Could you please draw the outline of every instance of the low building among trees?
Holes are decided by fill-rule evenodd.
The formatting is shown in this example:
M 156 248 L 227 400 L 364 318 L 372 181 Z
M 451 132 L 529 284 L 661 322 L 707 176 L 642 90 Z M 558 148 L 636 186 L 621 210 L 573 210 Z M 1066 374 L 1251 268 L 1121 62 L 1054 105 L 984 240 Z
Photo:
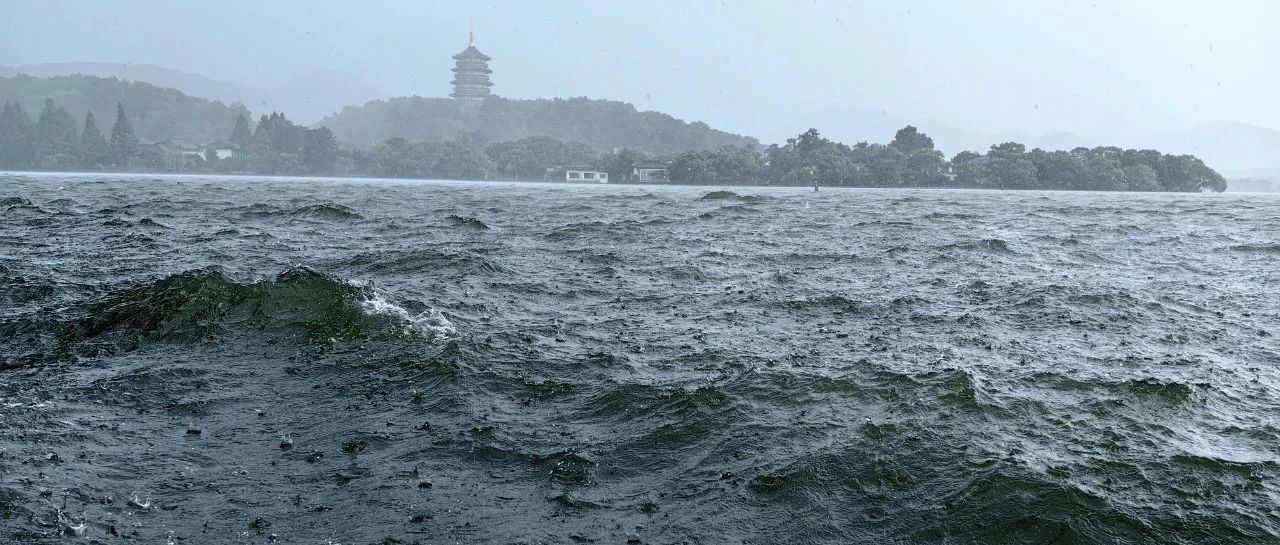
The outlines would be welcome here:
M 609 174 L 607 170 L 590 165 L 580 165 L 568 165 L 548 168 L 547 171 L 549 181 L 584 182 L 609 183 Z
M 643 160 L 635 163 L 632 168 L 630 177 L 628 181 L 639 183 L 665 183 L 669 181 L 668 172 L 671 163 L 667 161 Z

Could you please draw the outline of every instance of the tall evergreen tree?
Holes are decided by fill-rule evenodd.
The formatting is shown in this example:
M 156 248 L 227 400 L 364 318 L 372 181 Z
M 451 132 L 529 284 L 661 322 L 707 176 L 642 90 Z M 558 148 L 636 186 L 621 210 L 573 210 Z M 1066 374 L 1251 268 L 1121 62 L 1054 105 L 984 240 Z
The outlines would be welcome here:
M 81 139 L 82 162 L 86 167 L 97 168 L 101 165 L 110 161 L 111 151 L 110 147 L 96 124 L 94 113 L 90 111 L 86 113 Z
M 112 156 L 117 166 L 129 167 L 132 159 L 136 154 L 138 149 L 138 140 L 126 115 L 122 103 L 118 103 L 117 117 L 112 130 L 111 141 Z
M 20 169 L 34 167 L 34 125 L 30 117 L 17 102 L 11 103 L 6 102 L 0 110 L 0 167 Z
M 101 132 L 96 125 L 96 120 L 92 110 L 86 113 L 81 136 L 81 143 L 82 147 L 86 148 L 98 141 L 103 141 L 104 139 Z
M 229 141 L 233 144 L 239 146 L 242 151 L 248 148 L 252 140 L 253 136 L 249 129 L 248 123 L 244 113 L 239 113 L 234 128 L 230 136 Z

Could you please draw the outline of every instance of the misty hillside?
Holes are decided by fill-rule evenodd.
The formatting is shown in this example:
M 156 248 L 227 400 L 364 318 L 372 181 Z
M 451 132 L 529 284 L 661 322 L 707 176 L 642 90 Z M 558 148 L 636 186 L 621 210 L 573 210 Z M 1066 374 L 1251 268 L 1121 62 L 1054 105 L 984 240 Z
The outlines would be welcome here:
M 310 124 L 349 105 L 362 103 L 386 95 L 383 91 L 348 74 L 336 71 L 317 72 L 305 74 L 279 84 L 254 86 L 214 79 L 201 75 L 148 64 L 132 64 L 76 62 L 27 65 L 16 67 L 0 67 L 0 76 L 11 76 L 21 73 L 39 77 L 82 75 L 143 81 L 159 86 L 178 90 L 188 95 L 231 104 L 237 102 L 242 103 L 257 115 L 277 111 L 285 112 L 295 121 Z
M 240 102 L 254 112 L 265 112 L 276 106 L 267 91 L 246 85 L 213 79 L 202 75 L 148 64 L 97 63 L 91 62 L 70 62 L 27 65 L 16 67 L 0 67 L 0 76 L 23 74 L 39 77 L 49 77 L 79 75 L 107 78 L 114 77 L 125 80 L 146 82 L 159 87 L 175 89 L 191 96 L 219 101 L 229 104 Z
M 616 148 L 630 148 L 657 155 L 729 145 L 757 148 L 760 143 L 754 138 L 716 130 L 700 122 L 688 123 L 666 114 L 638 110 L 630 103 L 582 98 L 522 100 L 490 98 L 475 112 L 463 112 L 453 99 L 414 97 L 373 101 L 359 107 L 350 107 L 318 123 L 333 130 L 340 141 L 356 147 L 367 147 L 394 137 L 426 141 L 462 140 L 481 147 L 497 142 L 517 140 L 529 136 L 546 136 L 569 142 L 582 142 L 600 151 L 610 151 Z
M 189 96 L 177 90 L 160 87 L 147 83 L 89 76 L 62 76 L 43 78 L 21 74 L 16 76 L 0 78 L 0 102 L 17 101 L 33 119 L 39 116 L 46 98 L 50 98 L 66 109 L 79 123 L 83 122 L 86 112 L 91 110 L 104 130 L 109 131 L 115 119 L 117 103 L 122 103 L 138 137 L 159 141 L 175 138 L 197 145 L 229 137 L 239 113 L 249 113 L 245 107 Z

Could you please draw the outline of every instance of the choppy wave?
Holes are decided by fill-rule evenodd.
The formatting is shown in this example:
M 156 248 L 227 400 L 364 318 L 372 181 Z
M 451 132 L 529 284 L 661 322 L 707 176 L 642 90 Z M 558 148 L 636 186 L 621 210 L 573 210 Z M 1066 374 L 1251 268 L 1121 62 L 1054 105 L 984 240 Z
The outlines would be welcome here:
M 707 193 L 700 197 L 700 200 L 731 200 L 743 202 L 760 202 L 765 201 L 763 197 L 747 195 L 741 195 L 732 191 L 722 190 L 718 190 Z
M 13 206 L 32 206 L 32 202 L 26 198 L 20 197 L 7 197 L 0 200 L 0 206 L 10 207 Z
M 1269 254 L 1274 253 L 1280 253 L 1280 244 L 1268 244 L 1261 243 L 1257 244 L 1244 244 L 1231 246 L 1231 249 L 1239 252 L 1260 253 L 1265 253 Z
M 959 250 L 962 251 L 979 251 L 1005 254 L 1013 252 L 1008 243 L 1004 240 L 992 238 L 966 242 L 961 242 L 944 245 L 940 249 L 947 251 Z
M 215 179 L 197 184 L 112 175 L 84 183 L 52 176 L 7 178 L 0 230 L 0 542 L 113 541 L 371 543 L 963 543 L 1272 544 L 1280 541 L 1280 427 L 1272 415 L 1280 390 L 1273 234 L 1280 228 L 1274 198 L 1063 193 L 752 188 L 750 197 L 708 188 L 377 183 L 369 181 L 245 182 Z
M 394 274 L 423 273 L 449 271 L 461 274 L 481 274 L 490 275 L 508 272 L 506 268 L 478 249 L 428 248 L 416 248 L 358 254 L 344 261 L 340 265 L 367 273 Z

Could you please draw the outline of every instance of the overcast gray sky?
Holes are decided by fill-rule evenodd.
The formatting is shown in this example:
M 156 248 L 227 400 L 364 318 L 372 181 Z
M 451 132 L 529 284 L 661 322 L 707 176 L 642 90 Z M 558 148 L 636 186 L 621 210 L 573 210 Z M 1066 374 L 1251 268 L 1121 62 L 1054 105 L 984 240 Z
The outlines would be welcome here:
M 617 99 L 769 140 L 792 120 L 829 108 L 880 111 L 982 131 L 1074 132 L 1092 138 L 1141 131 L 1179 130 L 1200 122 L 1230 119 L 1280 129 L 1280 1 L 1198 1 L 825 2 L 663 1 L 626 3 L 593 1 L 533 2 L 114 1 L 4 0 L 0 4 L 0 65 L 82 61 L 149 63 L 249 84 L 273 84 L 315 70 L 339 70 L 396 95 L 447 96 L 453 55 L 465 46 L 469 22 L 474 22 L 481 50 L 493 57 L 495 92 L 510 97 L 586 96 Z

